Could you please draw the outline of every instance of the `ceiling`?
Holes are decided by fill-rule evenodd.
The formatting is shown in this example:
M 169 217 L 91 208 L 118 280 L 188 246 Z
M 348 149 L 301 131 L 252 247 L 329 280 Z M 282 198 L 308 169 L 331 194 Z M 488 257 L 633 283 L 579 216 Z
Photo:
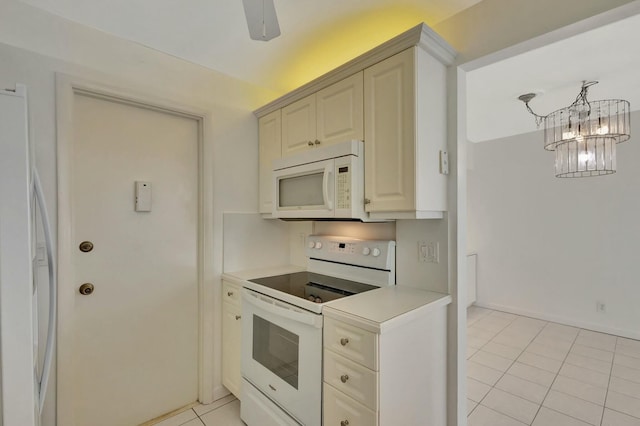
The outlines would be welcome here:
M 534 118 L 527 112 L 523 103 L 516 98 L 520 95 L 531 92 L 539 94 L 529 104 L 536 113 L 544 115 L 571 104 L 579 92 L 583 80 L 598 80 L 600 84 L 590 87 L 588 99 L 625 99 L 630 101 L 632 110 L 640 110 L 640 49 L 637 44 L 640 39 L 640 14 L 630 17 L 475 70 L 467 73 L 467 130 L 469 141 L 482 142 L 529 132 L 537 130 Z
M 321 75 L 412 27 L 424 21 L 431 26 L 479 2 L 481 0 L 274 0 L 282 35 L 268 42 L 254 41 L 249 38 L 242 1 L 235 0 L 21 0 L 26 3 L 62 17 L 212 69 L 276 92 L 285 93 Z

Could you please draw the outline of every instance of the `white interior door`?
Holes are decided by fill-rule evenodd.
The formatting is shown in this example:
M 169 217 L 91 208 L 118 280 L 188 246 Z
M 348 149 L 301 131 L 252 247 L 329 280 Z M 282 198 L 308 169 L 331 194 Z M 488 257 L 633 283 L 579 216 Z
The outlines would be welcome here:
M 198 181 L 199 122 L 195 119 L 158 110 L 75 93 L 73 103 L 73 133 L 70 146 L 71 232 L 71 278 L 61 284 L 61 291 L 74 293 L 72 312 L 72 369 L 64 368 L 72 374 L 73 414 L 76 426 L 122 426 L 135 425 L 196 401 L 198 394 Z M 136 180 L 151 184 L 151 212 L 134 211 L 134 188 Z M 81 295 L 78 290 L 84 282 L 95 286 L 92 295 Z M 95 247 L 89 253 L 78 249 L 82 241 L 91 241 Z

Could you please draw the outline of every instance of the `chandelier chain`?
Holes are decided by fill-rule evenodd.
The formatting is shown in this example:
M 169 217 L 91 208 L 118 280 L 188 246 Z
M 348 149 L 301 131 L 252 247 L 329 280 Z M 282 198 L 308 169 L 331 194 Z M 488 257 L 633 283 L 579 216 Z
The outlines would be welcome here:
M 588 92 L 589 87 L 598 83 L 598 81 L 583 81 L 581 89 L 575 100 L 568 107 L 569 109 L 576 106 L 580 104 L 587 106 L 587 116 L 590 116 L 591 112 L 591 105 L 587 98 Z M 519 99 L 525 103 L 526 108 L 530 114 L 534 116 L 537 127 L 540 127 L 549 114 L 545 115 L 541 115 L 534 112 L 529 103 L 536 95 L 532 94 L 530 96 L 526 95 L 521 96 Z

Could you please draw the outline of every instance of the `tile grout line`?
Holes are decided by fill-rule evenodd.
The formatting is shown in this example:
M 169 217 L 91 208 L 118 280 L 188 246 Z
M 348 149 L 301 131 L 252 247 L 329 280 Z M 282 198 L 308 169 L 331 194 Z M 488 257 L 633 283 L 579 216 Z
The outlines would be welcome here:
M 549 388 L 540 402 L 540 405 L 538 406 L 538 410 L 536 410 L 536 414 L 531 421 L 531 424 L 536 421 L 536 419 L 540 413 L 540 410 L 543 406 L 545 400 L 551 391 L 551 389 L 556 381 L 556 380 L 560 374 L 560 370 L 558 370 L 558 371 L 549 385 Z M 574 337 L 570 347 L 567 353 L 562 361 L 563 365 L 569 354 L 574 344 L 580 333 L 579 329 L 577 333 L 576 332 L 576 337 Z M 541 334 L 543 329 L 544 330 L 549 325 L 549 321 L 540 331 L 536 336 L 537 337 Z M 528 349 L 524 348 L 526 349 L 522 352 L 524 353 Z M 562 369 L 562 364 L 560 364 L 560 369 Z M 535 336 L 532 341 L 535 340 Z M 531 343 L 527 346 L 528 348 Z M 547 408 L 549 407 L 544 407 Z
M 517 362 L 517 358 L 513 360 L 509 366 L 502 374 L 487 393 L 482 399 L 482 400 L 478 402 L 478 405 L 480 405 L 491 391 L 491 390 L 496 389 L 495 386 L 507 373 L 508 370 L 512 367 L 515 362 Z M 521 352 L 518 356 L 518 357 L 524 353 L 529 346 L 542 331 L 546 326 L 549 322 L 545 322 L 545 324 L 531 340 L 521 351 Z M 499 334 L 510 325 L 518 319 L 516 318 L 515 318 L 506 326 L 497 334 Z M 505 416 L 513 419 L 520 422 L 520 420 L 517 419 L 504 413 L 498 412 L 501 414 Z M 538 413 L 539 409 L 538 407 L 538 410 L 534 416 L 530 424 L 529 422 L 529 425 L 531 425 L 535 419 Z M 529 402 L 532 402 L 513 394 L 509 393 L 509 394 L 522 399 Z M 493 340 L 493 338 L 488 342 L 483 346 L 483 347 L 487 344 Z M 491 409 L 490 407 L 487 407 L 483 405 L 485 407 Z M 493 337 L 495 338 L 498 335 L 496 334 L 497 335 Z M 498 388 L 498 390 L 502 391 L 502 390 Z M 495 410 L 493 410 L 497 412 L 499 411 Z M 475 409 L 477 406 L 474 409 L 475 412 Z M 495 370 L 498 371 L 500 370 Z
M 480 351 L 483 347 L 490 343 L 494 338 L 510 325 L 517 319 L 517 315 L 516 318 L 514 318 L 500 330 L 487 342 L 479 348 L 476 352 L 476 353 Z M 476 405 L 473 410 L 471 410 L 467 415 L 467 419 L 477 408 L 477 407 L 481 405 L 482 399 L 483 401 L 491 390 L 489 390 L 481 400 L 476 403 Z M 493 311 L 489 313 L 484 315 L 483 317 L 485 317 L 489 316 L 492 312 L 496 312 L 494 309 Z M 491 386 L 492 390 L 495 386 L 495 384 Z M 499 381 L 502 377 L 502 376 L 497 380 Z M 470 359 L 465 360 L 468 362 Z M 510 368 L 512 364 L 510 364 L 509 368 Z M 466 378 L 469 378 L 468 374 Z M 490 369 L 491 367 L 486 366 Z M 478 381 L 482 384 L 483 382 Z M 503 377 L 505 373 L 503 373 Z M 467 393 L 467 397 L 468 399 L 468 395 Z M 495 370 L 498 371 L 500 370 Z M 513 419 L 516 420 L 518 419 Z
M 234 398 L 234 399 L 223 404 L 207 412 L 202 414 L 202 416 L 200 415 L 196 412 L 196 415 L 199 420 L 206 426 L 204 422 L 201 417 L 212 412 L 222 408 L 223 407 L 236 401 L 237 399 L 238 398 Z
M 605 399 L 603 405 L 603 410 L 601 418 L 600 425 L 601 426 L 604 419 L 604 412 L 606 408 L 607 398 L 608 400 L 609 388 L 610 388 L 613 369 L 615 362 L 615 355 L 617 351 L 618 345 L 618 337 L 616 337 L 616 340 L 614 350 L 614 354 L 611 365 L 609 374 L 609 378 L 605 395 Z
M 495 386 L 508 372 L 515 362 L 518 362 L 519 357 L 529 348 L 545 329 L 551 324 L 565 325 L 564 324 L 546 321 L 544 326 L 538 332 L 528 344 L 524 348 L 520 350 L 520 353 L 516 359 L 512 361 L 506 371 L 502 372 L 500 378 L 496 381 L 494 385 L 489 385 L 490 389 L 480 401 L 476 403 L 474 409 L 469 412 L 468 417 L 476 410 L 478 406 L 482 404 L 488 394 L 494 389 L 500 389 Z M 591 368 L 573 364 L 573 363 L 566 361 L 569 355 L 576 344 L 581 331 L 591 331 L 582 328 L 567 326 L 578 330 L 576 334 L 571 340 L 571 345 L 561 364 L 561 368 L 565 364 L 602 374 L 606 374 Z M 604 419 L 604 411 L 606 407 L 606 401 L 608 397 L 609 390 L 615 358 L 617 351 L 620 336 L 610 335 L 616 337 L 616 341 L 609 374 L 609 381 L 606 390 L 605 401 L 602 406 L 602 411 L 600 421 L 600 426 L 601 426 Z M 514 323 L 519 318 L 530 318 L 522 315 L 511 314 L 516 316 L 510 322 L 501 329 L 488 341 L 477 349 L 476 353 L 481 350 L 490 343 L 501 333 L 508 327 Z M 540 410 L 543 406 L 543 404 L 560 374 L 560 369 L 555 374 L 554 378 L 539 406 L 535 416 L 532 421 L 533 423 L 538 416 Z M 555 389 L 555 392 L 561 393 L 580 400 L 597 406 L 600 405 L 590 401 Z M 547 409 L 576 420 L 587 423 L 589 423 L 577 418 L 549 407 L 544 406 Z M 612 352 L 600 347 L 591 346 L 587 344 L 578 343 L 582 346 L 606 352 Z M 580 355 L 591 360 L 606 362 L 606 361 L 586 355 Z M 617 410 L 609 409 L 612 411 L 634 418 L 636 417 Z M 599 386 L 576 379 L 572 379 L 597 388 L 601 387 Z M 511 393 L 507 392 L 511 395 L 517 397 L 535 404 L 535 402 Z M 521 421 L 505 414 L 498 411 L 495 411 L 514 420 Z M 526 379 L 518 377 L 520 379 L 535 384 L 540 384 Z M 492 313 L 489 313 L 478 319 L 474 323 L 490 315 Z M 508 359 L 498 354 L 487 352 L 493 355 L 506 359 Z M 541 368 L 536 366 L 532 366 L 528 364 L 522 363 L 528 366 L 536 368 Z M 479 364 L 497 371 L 497 369 L 481 364 Z M 490 407 L 483 405 L 483 407 L 491 409 Z M 510 346 L 511 348 L 520 349 L 516 347 Z M 487 384 L 476 379 L 480 383 Z M 571 378 L 563 375 L 561 377 Z M 492 312 L 502 312 L 493 310 Z M 533 318 L 534 319 L 540 321 L 539 319 Z M 490 331 L 490 330 L 483 329 L 483 330 Z M 543 357 L 545 355 L 538 355 Z M 548 370 L 541 369 L 541 370 L 548 371 Z

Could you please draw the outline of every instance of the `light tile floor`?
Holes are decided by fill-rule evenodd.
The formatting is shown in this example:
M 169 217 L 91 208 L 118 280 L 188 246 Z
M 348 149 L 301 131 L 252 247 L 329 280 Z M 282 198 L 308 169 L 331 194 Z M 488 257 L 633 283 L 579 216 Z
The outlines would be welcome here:
M 640 426 L 640 341 L 634 340 L 472 306 L 468 310 L 468 350 L 467 354 L 468 412 L 468 426 Z
M 243 426 L 245 425 L 240 418 L 240 402 L 231 395 L 207 405 L 200 404 L 183 412 L 155 424 L 154 426 Z
M 640 426 L 640 341 L 628 339 L 478 307 L 470 307 L 468 311 L 468 426 Z M 243 426 L 240 416 L 240 404 L 232 395 L 208 405 L 200 405 L 154 425 L 156 426 Z

